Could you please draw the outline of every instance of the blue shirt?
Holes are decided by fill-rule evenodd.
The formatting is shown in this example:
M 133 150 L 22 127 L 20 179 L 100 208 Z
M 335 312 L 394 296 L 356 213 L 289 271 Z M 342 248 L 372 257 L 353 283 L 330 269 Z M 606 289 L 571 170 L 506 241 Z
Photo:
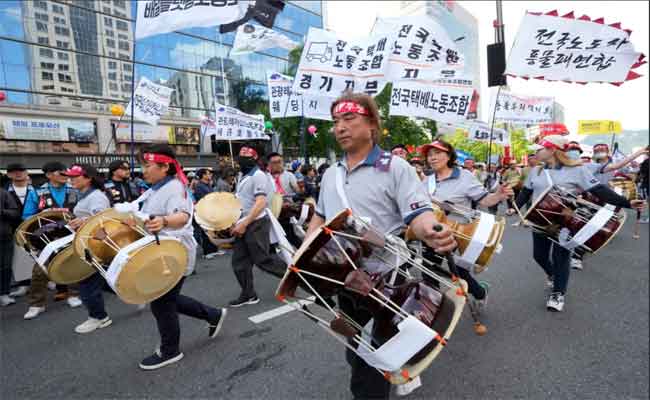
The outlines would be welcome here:
M 65 202 L 66 193 L 73 191 L 74 189 L 67 185 L 63 185 L 59 187 L 55 187 L 48 183 L 35 190 L 30 191 L 25 201 L 22 218 L 24 220 L 38 213 L 39 197 L 39 192 L 44 189 L 48 189 L 50 192 L 52 197 L 58 208 L 62 208 Z

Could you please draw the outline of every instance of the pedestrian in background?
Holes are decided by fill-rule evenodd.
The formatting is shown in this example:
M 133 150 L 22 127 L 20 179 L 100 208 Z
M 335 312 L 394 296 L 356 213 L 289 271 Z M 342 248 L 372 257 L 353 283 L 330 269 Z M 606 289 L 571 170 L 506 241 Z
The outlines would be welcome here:
M 0 188 L 0 306 L 6 306 L 15 303 L 14 299 L 9 296 L 12 274 L 13 243 L 14 221 L 19 220 L 20 216 L 19 207 L 14 198 L 4 188 Z

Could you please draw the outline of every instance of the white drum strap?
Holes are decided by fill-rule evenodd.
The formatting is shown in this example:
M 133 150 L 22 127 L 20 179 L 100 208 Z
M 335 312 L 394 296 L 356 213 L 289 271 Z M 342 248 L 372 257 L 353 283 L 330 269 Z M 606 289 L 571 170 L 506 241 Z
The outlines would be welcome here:
M 562 246 L 569 250 L 572 250 L 579 246 L 583 245 L 587 241 L 603 228 L 608 221 L 613 217 L 614 213 L 612 209 L 603 206 L 576 234 L 572 238 L 565 242 L 559 242 Z
M 342 167 L 337 167 L 336 172 L 336 186 L 337 192 L 343 204 L 344 208 L 349 209 L 351 209 L 349 202 L 344 190 L 343 185 L 343 174 Z
M 155 241 L 155 237 L 152 235 L 148 235 L 122 248 L 112 260 L 105 277 L 111 288 L 115 289 L 115 284 L 120 273 L 130 257 L 130 252 L 134 250 L 145 246 L 146 245 Z
M 35 260 L 40 267 L 46 272 L 46 266 L 51 256 L 57 251 L 66 246 L 72 242 L 76 234 L 71 234 L 53 241 L 46 245 L 39 255 Z
M 301 209 L 301 213 L 299 219 L 296 220 L 294 216 L 290 218 L 290 223 L 293 225 L 303 225 L 308 217 L 309 207 L 308 205 L 303 204 Z
M 278 243 L 280 248 L 280 256 L 289 266 L 292 262 L 293 255 L 292 252 L 294 248 L 287 239 L 285 231 L 270 210 L 266 209 L 267 214 L 269 217 L 271 224 L 271 228 L 269 234 L 270 243 Z
M 493 228 L 495 224 L 495 217 L 493 214 L 481 212 L 479 222 L 475 232 L 468 246 L 460 258 L 469 263 L 474 264 L 484 249 L 489 240 Z
M 547 182 L 549 186 L 553 186 L 553 180 L 551 178 L 550 174 L 547 169 L 544 169 L 545 176 L 547 180 Z
M 437 184 L 435 174 L 432 174 L 427 178 L 428 192 L 431 197 L 433 197 L 435 193 L 437 188 Z

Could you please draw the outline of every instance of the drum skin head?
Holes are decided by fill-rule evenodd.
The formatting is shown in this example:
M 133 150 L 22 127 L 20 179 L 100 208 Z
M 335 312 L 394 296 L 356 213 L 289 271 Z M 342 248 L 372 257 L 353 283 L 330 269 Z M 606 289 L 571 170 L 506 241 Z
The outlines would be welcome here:
M 241 216 L 241 202 L 236 198 L 234 194 L 226 192 L 213 192 L 203 197 L 195 206 L 195 217 L 197 222 L 205 229 L 217 231 L 228 229 L 238 221 Z
M 106 238 L 110 238 L 120 249 L 140 239 L 143 236 L 127 224 L 135 224 L 143 228 L 142 222 L 130 214 L 124 213 L 120 213 L 111 208 L 103 211 L 88 219 L 78 230 L 73 243 L 74 252 L 80 258 L 85 259 L 85 250 L 87 247 L 92 256 L 101 264 L 108 265 L 117 253 L 114 249 L 105 244 Z
M 61 251 L 51 260 L 47 266 L 47 272 L 49 279 L 58 284 L 64 284 L 64 285 L 77 283 L 91 276 L 98 271 L 93 267 L 75 254 L 73 246 L 70 245 Z
M 131 304 L 142 304 L 150 302 L 164 295 L 176 285 L 184 275 L 188 260 L 188 250 L 177 240 L 165 240 L 161 237 L 159 245 L 153 242 L 130 253 L 130 258 L 121 271 L 116 281 L 115 288 L 120 298 L 125 302 Z
M 16 230 L 15 239 L 17 245 L 22 248 L 26 247 L 30 250 L 37 250 L 30 244 L 29 235 L 41 227 L 41 226 L 52 222 L 64 220 L 67 222 L 73 219 L 73 215 L 67 212 L 46 210 L 31 217 L 21 223 Z

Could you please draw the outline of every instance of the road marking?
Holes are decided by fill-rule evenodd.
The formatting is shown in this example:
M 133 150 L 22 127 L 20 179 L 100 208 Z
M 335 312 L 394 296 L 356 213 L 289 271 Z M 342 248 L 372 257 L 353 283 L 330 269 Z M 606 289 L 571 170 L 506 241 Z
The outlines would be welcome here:
M 280 307 L 252 316 L 248 318 L 253 323 L 257 324 L 285 314 L 296 310 L 293 306 L 289 305 L 285 305 Z M 300 300 L 298 303 L 301 305 L 307 305 L 312 304 L 315 299 L 315 296 L 311 296 L 304 300 Z

